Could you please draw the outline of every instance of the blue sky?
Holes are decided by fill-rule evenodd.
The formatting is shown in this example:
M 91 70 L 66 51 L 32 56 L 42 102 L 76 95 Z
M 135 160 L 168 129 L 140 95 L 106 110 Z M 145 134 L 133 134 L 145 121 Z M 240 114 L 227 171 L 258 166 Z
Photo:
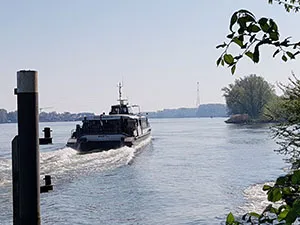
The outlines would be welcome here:
M 267 4 L 267 0 L 222 0 L 218 1 L 182 0 L 106 0 L 22 1 L 13 0 L 0 2 L 0 25 L 1 29 L 0 60 L 0 107 L 10 111 L 16 109 L 16 98 L 13 94 L 13 90 L 16 86 L 16 71 L 23 69 L 33 69 L 39 71 L 39 107 L 53 107 L 47 111 L 91 112 L 100 113 L 109 109 L 110 105 L 117 101 L 117 82 L 124 81 L 124 94 L 132 104 L 139 104 L 143 111 L 152 111 L 166 108 L 195 107 L 197 96 L 197 82 L 200 82 L 200 104 L 215 103 L 225 103 L 221 89 L 236 79 L 253 73 L 262 76 L 270 83 L 286 82 L 292 71 L 300 77 L 300 60 L 283 64 L 280 59 L 270 59 L 272 51 L 264 49 L 261 64 L 255 65 L 246 60 L 241 62 L 234 76 L 225 68 L 217 68 L 215 62 L 221 52 L 214 47 L 224 41 L 227 34 L 230 17 L 234 11 L 243 8 L 251 10 L 257 17 L 273 17 L 278 25 L 283 37 L 292 35 L 295 40 L 300 40 L 300 32 L 298 24 L 300 14 L 287 14 L 281 6 Z

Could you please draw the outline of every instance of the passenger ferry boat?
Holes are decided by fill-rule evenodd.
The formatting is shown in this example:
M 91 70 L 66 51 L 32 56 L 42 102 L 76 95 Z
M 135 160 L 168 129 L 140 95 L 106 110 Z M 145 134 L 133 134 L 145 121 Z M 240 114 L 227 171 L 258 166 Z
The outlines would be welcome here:
M 71 136 L 67 142 L 67 146 L 72 148 L 82 153 L 87 153 L 93 151 L 103 151 L 111 149 L 116 149 L 125 146 L 133 147 L 134 146 L 143 140 L 147 139 L 151 134 L 151 128 L 147 116 L 143 115 L 140 113 L 133 113 L 133 107 L 140 107 L 136 105 L 130 106 L 126 101 L 128 100 L 122 98 L 122 85 L 120 82 L 118 86 L 119 92 L 119 104 L 111 106 L 111 109 L 108 116 L 104 114 L 97 116 L 89 117 L 85 117 L 82 122 L 82 125 L 76 125 L 76 130 L 72 130 Z

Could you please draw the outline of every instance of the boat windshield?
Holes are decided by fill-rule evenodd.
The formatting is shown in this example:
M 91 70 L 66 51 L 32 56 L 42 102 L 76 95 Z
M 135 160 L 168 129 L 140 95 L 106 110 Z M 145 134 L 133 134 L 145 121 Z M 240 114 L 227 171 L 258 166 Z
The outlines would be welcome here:
M 111 106 L 111 110 L 109 114 L 111 115 L 112 114 L 128 114 L 132 113 L 130 109 L 131 108 L 126 105 L 113 105 L 115 106 Z
M 77 127 L 76 131 L 79 136 L 89 134 L 116 134 L 125 133 L 129 135 L 132 135 L 134 130 L 137 123 L 135 119 L 132 119 L 124 117 L 119 117 L 115 118 L 110 117 L 106 118 L 108 119 L 104 118 L 96 120 L 84 120 L 83 123 L 82 127 Z

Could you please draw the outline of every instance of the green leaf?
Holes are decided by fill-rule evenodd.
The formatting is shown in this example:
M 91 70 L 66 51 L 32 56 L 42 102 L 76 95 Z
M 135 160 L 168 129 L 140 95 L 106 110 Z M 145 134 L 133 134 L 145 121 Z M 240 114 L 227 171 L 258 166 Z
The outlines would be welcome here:
M 231 74 L 233 75 L 234 74 L 236 69 L 236 65 L 233 65 L 231 68 Z
M 242 28 L 245 30 L 247 28 L 247 24 L 246 26 L 247 19 L 245 17 L 241 17 L 239 18 L 238 18 L 237 22 L 240 26 Z
M 278 220 L 281 221 L 285 219 L 289 211 L 290 210 L 283 210 L 283 212 L 282 210 L 278 216 Z
M 290 195 L 292 193 L 290 187 L 284 187 L 282 190 L 282 194 L 285 195 Z
M 233 31 L 232 28 L 233 26 L 236 22 L 238 18 L 237 16 L 237 12 L 235 12 L 232 16 L 230 22 L 230 31 L 234 32 Z
M 298 170 L 294 171 L 294 173 L 292 175 L 292 183 L 295 184 L 300 184 L 300 170 Z
M 295 221 L 297 217 L 297 213 L 296 210 L 292 209 L 288 212 L 288 213 L 285 218 L 287 224 L 291 224 Z
M 276 32 L 278 31 L 278 27 L 276 23 L 275 23 L 273 19 L 268 20 L 270 21 L 270 25 L 272 30 Z
M 227 215 L 226 224 L 230 224 L 229 225 L 234 223 L 235 221 L 235 219 L 232 213 L 231 212 Z
M 253 58 L 254 59 L 252 59 L 254 63 L 258 63 L 259 61 L 259 47 L 257 44 L 254 49 Z
M 283 210 L 287 209 L 287 205 L 282 205 L 278 208 L 278 212 L 282 212 Z
M 247 56 L 252 60 L 253 60 L 253 53 L 249 51 L 244 54 Z
M 269 34 L 271 39 L 274 41 L 280 40 L 279 39 L 279 34 L 276 32 L 272 32 Z
M 267 185 L 264 185 L 263 187 L 263 191 L 267 191 L 267 190 L 271 189 L 271 186 Z
M 285 176 L 282 176 L 278 177 L 275 184 L 278 185 L 284 185 L 287 180 L 287 177 Z
M 232 39 L 233 38 L 235 33 L 234 32 L 228 35 L 227 34 L 227 38 Z
M 299 200 L 295 200 L 293 204 L 293 208 L 296 209 L 299 214 L 300 212 L 300 200 L 298 199 Z
M 276 208 L 272 207 L 270 210 L 270 213 L 273 213 L 278 214 L 278 210 Z
M 251 25 L 253 26 L 250 26 L 250 32 L 252 32 L 256 33 L 260 31 L 261 30 L 259 26 L 255 25 Z
M 294 54 L 288 51 L 286 53 L 291 59 L 295 59 L 295 58 Z
M 239 35 L 244 34 L 245 28 L 241 27 L 238 29 L 238 34 L 241 34 Z
M 255 18 L 252 16 L 248 14 L 244 16 L 246 22 L 255 22 Z
M 273 190 L 272 188 L 268 194 L 268 200 L 272 202 L 276 202 L 280 200 L 281 200 L 282 196 L 279 188 L 273 188 Z
M 266 23 L 267 24 L 260 25 L 262 31 L 266 32 L 267 33 L 268 33 L 270 28 L 268 24 Z
M 284 54 L 282 57 L 282 60 L 286 62 L 287 60 L 287 58 Z
M 268 19 L 263 17 L 260 19 L 259 18 L 258 24 L 259 22 L 259 26 L 260 24 L 261 26 L 267 23 Z
M 225 54 L 224 57 L 224 61 L 229 65 L 230 65 L 234 62 L 234 58 L 233 57 L 231 54 Z
M 232 39 L 232 41 L 241 47 L 243 46 L 243 41 L 240 39 L 236 37 Z
M 258 25 L 259 24 L 261 29 L 265 32 L 267 33 L 269 31 L 270 27 L 267 22 L 268 22 L 268 19 L 263 17 L 264 18 L 262 18 L 258 21 Z

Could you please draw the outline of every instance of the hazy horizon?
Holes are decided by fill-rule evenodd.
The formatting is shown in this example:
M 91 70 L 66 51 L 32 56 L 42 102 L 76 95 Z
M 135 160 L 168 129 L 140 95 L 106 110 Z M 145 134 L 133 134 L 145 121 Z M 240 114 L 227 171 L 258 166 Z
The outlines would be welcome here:
M 93 112 L 97 114 L 109 110 L 111 104 L 115 104 L 118 97 L 117 83 L 122 80 L 124 84 L 123 93 L 131 104 L 140 104 L 142 111 L 155 111 L 164 109 L 195 108 L 197 97 L 197 82 L 199 82 L 200 94 L 200 104 L 226 104 L 221 89 L 239 78 L 252 74 L 257 74 L 275 86 L 277 82 L 287 83 L 292 71 L 300 78 L 300 65 L 297 60 L 284 63 L 280 58 L 272 59 L 274 49 L 262 48 L 261 63 L 256 66 L 246 58 L 239 64 L 235 76 L 231 75 L 229 69 L 216 67 L 216 60 L 222 51 L 215 48 L 218 44 L 222 43 L 229 32 L 228 28 L 231 15 L 237 10 L 243 8 L 250 10 L 258 17 L 272 17 L 277 23 L 283 38 L 291 36 L 294 41 L 300 40 L 300 32 L 298 28 L 299 14 L 288 13 L 278 4 L 269 5 L 267 0 L 216 1 L 178 0 L 160 0 L 146 1 L 132 0 L 124 1 L 120 0 L 110 1 L 99 0 L 81 1 L 77 0 L 53 1 L 42 1 L 33 0 L 21 2 L 16 1 L 2 2 L 0 10 L 0 25 L 2 29 L 0 60 L 3 64 L 0 68 L 0 107 L 12 111 L 16 110 L 16 97 L 13 92 L 16 85 L 16 72 L 25 69 L 37 70 L 39 74 L 39 108 L 53 107 L 46 111 Z

